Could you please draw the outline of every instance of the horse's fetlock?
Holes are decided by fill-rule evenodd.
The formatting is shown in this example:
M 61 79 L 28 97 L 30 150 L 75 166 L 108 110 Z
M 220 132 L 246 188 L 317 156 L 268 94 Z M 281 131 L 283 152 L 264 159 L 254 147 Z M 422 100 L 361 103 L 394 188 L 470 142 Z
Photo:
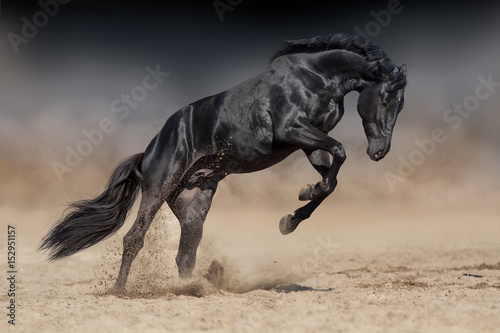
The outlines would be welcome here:
M 331 192 L 333 187 L 331 183 L 329 182 L 321 182 L 321 183 L 320 187 L 322 192 L 325 193 L 329 193 Z

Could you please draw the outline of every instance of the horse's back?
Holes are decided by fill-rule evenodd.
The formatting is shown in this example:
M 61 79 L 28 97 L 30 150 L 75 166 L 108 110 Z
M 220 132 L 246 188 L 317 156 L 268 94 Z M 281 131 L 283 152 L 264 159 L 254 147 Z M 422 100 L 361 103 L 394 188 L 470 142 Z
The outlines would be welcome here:
M 187 170 L 197 161 L 204 158 L 213 162 L 214 155 L 218 161 L 216 167 L 223 169 L 227 173 L 241 173 L 257 171 L 268 167 L 282 160 L 296 149 L 288 147 L 282 147 L 276 143 L 274 137 L 273 110 L 280 102 L 275 100 L 280 94 L 274 91 L 279 88 L 280 77 L 271 65 L 267 70 L 226 91 L 200 99 L 179 110 L 168 119 L 162 129 L 151 142 L 146 150 L 143 167 L 153 169 L 164 177 L 168 177 L 167 173 L 177 169 Z

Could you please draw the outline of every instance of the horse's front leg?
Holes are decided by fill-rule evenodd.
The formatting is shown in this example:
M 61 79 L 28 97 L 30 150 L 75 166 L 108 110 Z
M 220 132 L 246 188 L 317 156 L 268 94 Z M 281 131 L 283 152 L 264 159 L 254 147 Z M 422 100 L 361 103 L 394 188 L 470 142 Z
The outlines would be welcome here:
M 333 192 L 337 184 L 337 176 L 341 166 L 345 162 L 346 156 L 342 144 L 320 131 L 308 126 L 307 126 L 294 136 L 294 144 L 300 143 L 311 163 L 315 168 L 323 177 L 322 181 L 314 185 L 309 185 L 302 189 L 299 195 L 299 200 L 311 200 L 308 204 L 298 209 L 292 214 L 283 217 L 280 222 L 280 230 L 282 234 L 287 234 L 293 232 L 302 221 L 310 217 L 314 211 L 329 194 Z M 330 163 L 330 156 L 333 157 Z
M 324 182 L 331 167 L 330 155 L 327 151 L 321 150 L 309 150 L 305 149 L 304 152 L 308 158 L 311 164 L 318 172 L 322 177 L 322 181 L 315 184 L 309 184 L 303 187 L 300 191 L 299 196 L 299 200 L 304 201 L 309 201 L 319 197 L 327 191 L 322 190 L 326 187 L 323 185 L 322 187 L 322 182 Z

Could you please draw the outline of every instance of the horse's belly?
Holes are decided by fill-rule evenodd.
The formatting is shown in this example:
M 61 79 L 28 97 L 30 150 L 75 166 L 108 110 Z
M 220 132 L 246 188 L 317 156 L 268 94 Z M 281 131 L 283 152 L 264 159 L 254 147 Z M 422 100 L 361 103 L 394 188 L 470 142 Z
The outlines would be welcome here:
M 296 148 L 290 147 L 282 147 L 278 148 L 271 144 L 264 154 L 262 149 L 256 150 L 247 154 L 246 156 L 242 155 L 234 156 L 227 156 L 227 161 L 226 165 L 231 166 L 227 173 L 247 173 L 259 171 L 270 167 L 280 162 L 286 158 L 296 150 Z

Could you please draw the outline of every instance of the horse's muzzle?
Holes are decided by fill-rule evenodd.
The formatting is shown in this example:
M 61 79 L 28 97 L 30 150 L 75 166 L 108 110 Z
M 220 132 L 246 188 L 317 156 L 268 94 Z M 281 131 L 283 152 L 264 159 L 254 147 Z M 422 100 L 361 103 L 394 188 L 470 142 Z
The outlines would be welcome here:
M 372 160 L 377 161 L 381 160 L 385 155 L 382 150 L 379 150 L 379 151 L 372 155 L 370 155 L 370 157 Z
M 373 161 L 378 161 L 384 158 L 387 153 L 389 152 L 390 148 L 390 138 L 384 138 L 382 139 L 377 139 L 369 140 L 369 144 L 366 152 L 370 157 Z

